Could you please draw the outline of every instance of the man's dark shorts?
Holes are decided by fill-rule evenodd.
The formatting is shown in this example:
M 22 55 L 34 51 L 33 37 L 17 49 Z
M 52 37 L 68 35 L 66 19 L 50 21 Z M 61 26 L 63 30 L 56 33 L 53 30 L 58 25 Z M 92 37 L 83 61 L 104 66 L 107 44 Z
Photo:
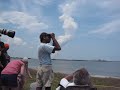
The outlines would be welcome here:
M 1 74 L 2 85 L 5 86 L 13 87 L 17 87 L 18 85 L 17 80 L 17 76 L 19 75 L 15 74 Z

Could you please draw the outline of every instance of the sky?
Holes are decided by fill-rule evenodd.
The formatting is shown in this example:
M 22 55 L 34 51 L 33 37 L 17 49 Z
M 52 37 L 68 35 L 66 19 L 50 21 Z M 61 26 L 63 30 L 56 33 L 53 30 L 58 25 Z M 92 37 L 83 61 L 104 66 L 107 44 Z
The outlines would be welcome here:
M 98 60 L 98 59 L 114 61 L 120 61 L 120 7 L 120 0 L 0 0 L 0 29 L 14 30 L 16 33 L 14 38 L 11 38 L 6 35 L 2 35 L 0 39 L 4 42 L 10 44 L 10 48 L 8 52 L 10 56 L 15 57 L 24 57 L 37 58 L 37 51 L 38 47 L 40 44 L 39 37 L 40 33 L 44 32 L 51 33 L 55 33 L 56 38 L 60 44 L 62 49 L 62 50 L 58 52 L 54 55 L 52 55 L 52 58 L 58 59 L 87 60 Z

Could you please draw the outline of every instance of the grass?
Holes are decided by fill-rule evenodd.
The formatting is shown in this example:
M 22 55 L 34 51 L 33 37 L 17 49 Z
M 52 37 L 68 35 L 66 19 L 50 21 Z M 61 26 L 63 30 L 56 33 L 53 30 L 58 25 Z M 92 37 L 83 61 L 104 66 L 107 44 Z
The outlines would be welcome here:
M 97 90 L 120 90 L 120 79 L 112 78 L 104 78 L 92 77 L 92 81 L 95 86 L 96 88 L 97 86 Z M 30 69 L 30 71 L 33 77 L 32 79 L 28 78 L 27 78 L 24 88 L 24 90 L 30 90 L 29 86 L 30 88 L 30 83 L 35 82 L 36 71 L 32 69 Z M 59 83 L 59 82 L 61 79 L 62 78 L 66 75 L 65 74 L 57 73 L 55 73 L 54 76 L 54 80 L 52 86 L 52 90 L 56 90 L 55 89 Z

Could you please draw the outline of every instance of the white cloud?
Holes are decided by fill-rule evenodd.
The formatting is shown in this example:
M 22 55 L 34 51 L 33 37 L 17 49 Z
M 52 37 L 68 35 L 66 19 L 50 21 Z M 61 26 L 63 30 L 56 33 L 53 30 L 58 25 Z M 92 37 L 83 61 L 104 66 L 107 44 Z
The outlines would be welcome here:
M 99 34 L 109 34 L 107 35 L 114 33 L 115 32 L 119 32 L 120 30 L 120 20 L 116 20 L 108 23 L 106 23 L 101 26 L 102 27 L 96 30 L 91 31 L 90 33 Z
M 24 40 L 18 37 L 11 38 L 5 37 L 7 36 L 2 36 L 2 38 L 3 38 L 5 43 L 10 43 L 8 44 L 19 46 L 28 44 L 24 41 Z
M 32 2 L 33 2 L 40 5 L 46 5 L 50 4 L 55 0 L 32 0 Z
M 41 6 L 43 6 L 48 5 L 52 3 L 53 2 L 55 1 L 53 0 L 28 0 L 30 1 L 26 0 L 21 0 L 23 1 L 19 0 L 10 0 L 12 4 L 11 7 L 11 8 L 15 10 L 19 10 L 23 12 L 31 12 L 31 9 L 32 10 L 36 10 L 36 9 L 40 11 L 39 12 L 40 14 Z M 35 11 L 32 11 L 33 12 Z M 39 11 L 37 11 L 37 12 L 38 12 Z
M 31 16 L 26 13 L 16 11 L 13 11 L 9 12 L 3 12 L 0 16 L 3 20 L 5 24 L 6 23 L 11 23 L 19 26 L 18 27 L 18 28 L 22 28 L 32 31 L 37 32 L 35 31 L 43 30 L 48 28 L 48 25 L 41 21 L 36 18 L 38 17 L 32 16 Z M 1 23 L 3 23 L 2 21 Z
M 3 24 L 8 22 L 6 21 L 2 18 L 0 16 L 0 23 L 4 23 Z
M 71 2 L 72 6 L 71 8 L 69 4 L 68 4 L 60 6 L 62 8 L 64 8 L 62 12 L 65 13 L 66 13 L 74 17 L 76 17 L 79 19 L 77 20 L 81 22 L 81 24 L 86 24 L 86 26 L 92 27 L 94 28 L 98 28 L 95 30 L 90 31 L 88 27 L 89 33 L 96 34 L 102 34 L 109 35 L 116 32 L 119 32 L 120 30 L 119 31 L 120 25 L 120 0 L 75 0 L 74 3 L 72 3 Z M 91 26 L 93 25 L 94 25 L 95 22 L 95 26 Z M 63 7 L 65 6 L 66 8 Z M 72 2 L 72 0 L 70 1 Z M 90 26 L 88 25 L 92 25 Z M 73 7 L 75 8 L 72 8 Z
M 120 6 L 119 6 L 120 5 L 120 0 L 100 0 L 100 1 L 96 2 L 98 6 L 101 8 L 103 8 L 103 9 L 108 9 L 108 10 L 111 10 L 111 11 L 116 9 L 120 9 Z M 111 10 L 111 9 L 113 9 Z M 107 10 L 106 11 L 107 11 Z
M 84 17 L 84 19 L 89 18 L 94 18 L 92 19 L 96 18 L 105 17 L 114 16 L 115 14 L 119 14 L 119 17 L 120 15 L 120 13 L 119 13 L 120 9 L 120 0 L 75 0 L 73 1 L 77 3 L 74 3 L 71 5 L 75 7 L 75 10 L 73 7 L 71 10 L 72 11 L 72 15 L 73 15 L 75 16 L 83 19 Z M 65 6 L 69 8 L 63 10 L 67 12 L 69 11 L 68 9 L 71 9 L 67 6 L 70 6 L 68 5 Z

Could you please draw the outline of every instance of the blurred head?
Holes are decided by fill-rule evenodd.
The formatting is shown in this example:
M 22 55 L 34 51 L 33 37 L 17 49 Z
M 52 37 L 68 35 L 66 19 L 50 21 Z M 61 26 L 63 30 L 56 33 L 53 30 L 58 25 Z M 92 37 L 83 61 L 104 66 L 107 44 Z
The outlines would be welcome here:
M 28 64 L 28 59 L 29 58 L 25 57 L 21 60 L 26 64 Z
M 84 85 L 89 84 L 90 80 L 89 74 L 87 70 L 84 68 L 82 68 L 78 70 L 74 73 L 73 78 L 73 80 L 76 85 Z
M 23 60 L 28 60 L 28 58 L 27 57 L 23 57 Z
M 48 34 L 45 32 L 44 32 L 40 34 L 40 38 L 39 36 L 41 42 L 46 43 L 50 43 L 51 39 L 51 38 L 50 34 Z
M 7 51 L 9 48 L 9 44 L 5 43 L 4 46 L 4 47 Z

